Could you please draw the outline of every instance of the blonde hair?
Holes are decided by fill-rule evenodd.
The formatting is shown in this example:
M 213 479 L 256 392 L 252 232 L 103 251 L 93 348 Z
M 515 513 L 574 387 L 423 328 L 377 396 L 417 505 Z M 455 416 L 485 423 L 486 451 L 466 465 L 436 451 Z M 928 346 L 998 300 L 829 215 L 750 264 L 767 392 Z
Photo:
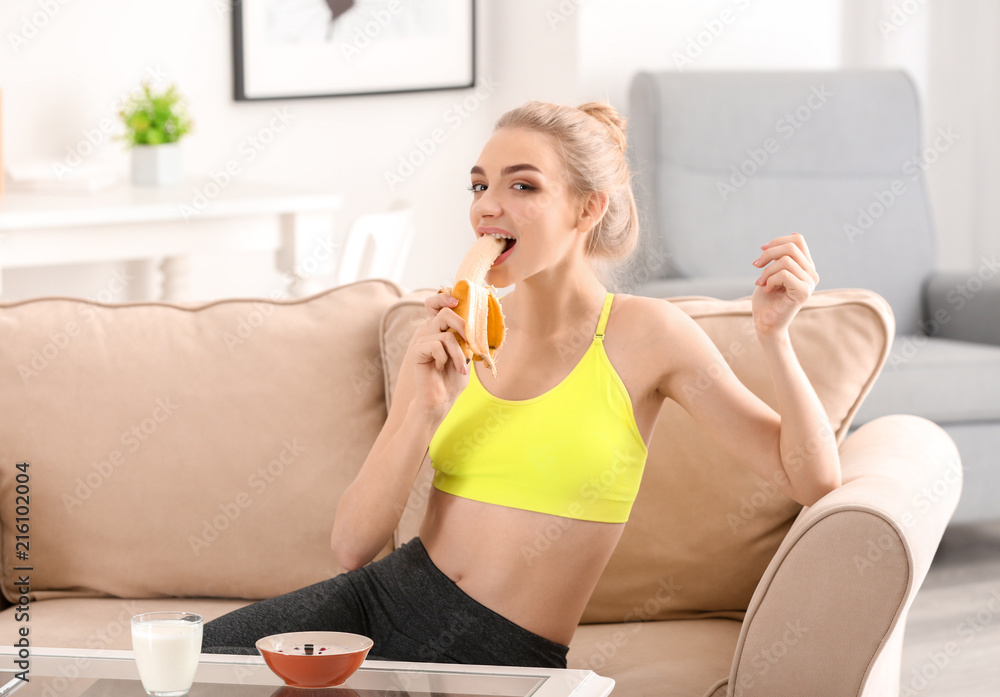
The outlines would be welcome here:
M 615 269 L 629 260 L 637 247 L 639 231 L 638 214 L 631 186 L 631 178 L 626 155 L 625 121 L 614 107 L 606 103 L 590 102 L 574 107 L 538 101 L 530 101 L 503 114 L 496 123 L 494 131 L 506 127 L 528 129 L 551 136 L 556 142 L 567 168 L 570 186 L 579 195 L 586 196 L 592 193 L 605 193 L 608 197 L 607 211 L 587 235 L 586 255 L 599 262 L 595 270 L 603 281 L 615 280 Z

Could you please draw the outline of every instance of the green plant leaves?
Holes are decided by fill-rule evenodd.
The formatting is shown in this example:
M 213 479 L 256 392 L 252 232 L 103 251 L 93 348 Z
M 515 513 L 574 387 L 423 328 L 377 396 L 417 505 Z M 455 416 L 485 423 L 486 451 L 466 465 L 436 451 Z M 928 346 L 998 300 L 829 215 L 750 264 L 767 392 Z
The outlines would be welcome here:
M 165 91 L 159 94 L 153 93 L 150 84 L 145 82 L 141 94 L 132 96 L 118 114 L 126 127 L 125 139 L 132 145 L 154 145 L 175 142 L 192 130 L 193 123 L 187 113 L 183 98 L 174 85 L 169 86 Z

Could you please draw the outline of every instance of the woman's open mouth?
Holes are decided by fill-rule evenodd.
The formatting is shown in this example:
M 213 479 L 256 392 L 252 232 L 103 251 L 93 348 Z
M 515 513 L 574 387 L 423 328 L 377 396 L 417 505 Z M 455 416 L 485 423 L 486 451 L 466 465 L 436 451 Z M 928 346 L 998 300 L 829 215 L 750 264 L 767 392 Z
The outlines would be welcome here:
M 511 254 L 516 244 L 516 239 L 506 239 L 504 250 L 498 258 L 494 262 L 491 267 L 492 268 L 504 262 Z

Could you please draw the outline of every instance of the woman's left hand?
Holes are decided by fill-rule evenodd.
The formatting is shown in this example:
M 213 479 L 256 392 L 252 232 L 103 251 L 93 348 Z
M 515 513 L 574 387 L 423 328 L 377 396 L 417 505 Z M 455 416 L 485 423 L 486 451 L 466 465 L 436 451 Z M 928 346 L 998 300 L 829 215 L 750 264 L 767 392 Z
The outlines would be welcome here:
M 760 337 L 787 330 L 788 326 L 798 311 L 811 295 L 820 280 L 802 234 L 797 233 L 791 235 L 775 238 L 762 246 L 762 254 L 752 263 L 763 270 L 752 296 L 752 310 L 756 329 Z

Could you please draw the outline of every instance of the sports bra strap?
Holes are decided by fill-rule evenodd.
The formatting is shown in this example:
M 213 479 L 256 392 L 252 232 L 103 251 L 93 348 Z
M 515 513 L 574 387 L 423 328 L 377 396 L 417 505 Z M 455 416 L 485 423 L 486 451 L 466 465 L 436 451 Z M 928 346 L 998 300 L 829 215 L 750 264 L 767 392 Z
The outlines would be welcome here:
M 614 293 L 608 292 L 606 296 L 599 320 L 597 329 L 595 335 L 595 339 L 603 339 L 605 328 L 609 315 Z

